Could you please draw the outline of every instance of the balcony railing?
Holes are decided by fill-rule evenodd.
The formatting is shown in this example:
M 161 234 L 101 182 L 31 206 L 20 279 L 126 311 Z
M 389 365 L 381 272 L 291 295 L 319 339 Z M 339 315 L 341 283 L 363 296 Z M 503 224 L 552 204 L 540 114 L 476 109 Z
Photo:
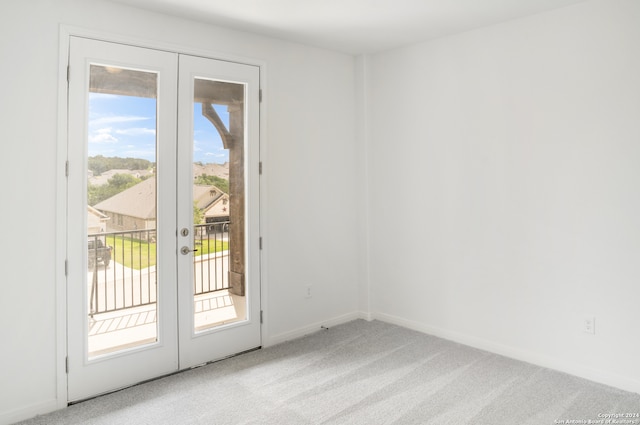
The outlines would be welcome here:
M 88 277 L 90 285 L 89 307 L 90 315 L 121 310 L 153 304 L 157 302 L 156 248 L 156 230 L 152 229 L 92 234 L 88 237 Z M 228 222 L 194 225 L 193 282 L 194 296 L 229 289 Z

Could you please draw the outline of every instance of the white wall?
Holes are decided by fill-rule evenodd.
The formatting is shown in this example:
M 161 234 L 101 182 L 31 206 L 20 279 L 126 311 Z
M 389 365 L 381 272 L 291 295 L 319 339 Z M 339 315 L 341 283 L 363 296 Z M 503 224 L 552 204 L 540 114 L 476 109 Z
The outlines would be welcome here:
M 377 317 L 635 391 L 640 393 L 640 314 L 640 96 L 640 2 L 633 0 L 597 0 L 486 28 L 371 56 L 369 72 L 371 77 L 369 166 L 372 310 Z M 596 315 L 596 336 L 582 333 L 583 316 Z
M 55 265 L 57 174 L 56 154 L 59 24 L 67 24 L 156 42 L 264 60 L 267 64 L 266 94 L 265 217 L 266 344 L 281 341 L 323 323 L 339 321 L 371 309 L 373 316 L 640 392 L 638 301 L 640 297 L 640 197 L 635 183 L 640 179 L 640 4 L 633 0 L 598 0 L 451 37 L 354 60 L 349 56 L 137 10 L 98 0 L 20 0 L 0 2 L 0 75 L 3 87 L 0 99 L 0 176 L 5 183 L 1 213 L 4 243 L 0 248 L 0 320 L 0 424 L 58 407 L 57 385 L 61 359 L 57 358 Z M 596 336 L 581 332 L 583 316 L 596 315 Z M 313 285 L 313 299 L 302 298 L 307 284 Z
M 56 373 L 63 361 L 56 358 L 56 271 L 56 206 L 58 169 L 56 163 L 59 68 L 59 24 L 70 25 L 184 47 L 264 60 L 267 68 L 265 135 L 268 143 L 265 156 L 266 212 L 264 217 L 266 316 L 264 343 L 272 343 L 324 322 L 352 316 L 358 308 L 356 198 L 356 147 L 354 83 L 355 67 L 354 57 L 200 24 L 100 1 L 74 0 L 13 0 L 0 3 L 0 80 L 3 86 L 0 97 L 1 137 L 0 175 L 3 182 L 1 218 L 4 223 L 0 256 L 2 294 L 0 298 L 0 423 L 18 420 L 59 406 Z M 313 284 L 313 299 L 304 299 L 304 285 Z

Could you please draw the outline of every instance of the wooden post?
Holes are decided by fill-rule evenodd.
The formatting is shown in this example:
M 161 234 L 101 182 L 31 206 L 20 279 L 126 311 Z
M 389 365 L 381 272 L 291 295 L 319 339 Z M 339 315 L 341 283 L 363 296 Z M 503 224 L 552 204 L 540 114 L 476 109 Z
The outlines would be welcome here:
M 230 266 L 229 277 L 230 293 L 244 297 L 245 293 L 245 208 L 244 153 L 244 102 L 236 102 L 228 104 L 229 120 L 229 129 L 226 129 L 211 103 L 202 103 L 202 113 L 214 126 L 218 130 L 225 148 L 229 150 L 229 199 L 230 203 L 229 212 L 230 219 L 229 232 L 229 244 Z
M 229 132 L 233 141 L 232 146 L 229 147 L 229 182 L 230 214 L 229 242 L 230 264 L 229 280 L 231 293 L 240 296 L 245 296 L 245 217 L 244 144 L 244 104 L 237 104 L 228 106 L 229 116 Z

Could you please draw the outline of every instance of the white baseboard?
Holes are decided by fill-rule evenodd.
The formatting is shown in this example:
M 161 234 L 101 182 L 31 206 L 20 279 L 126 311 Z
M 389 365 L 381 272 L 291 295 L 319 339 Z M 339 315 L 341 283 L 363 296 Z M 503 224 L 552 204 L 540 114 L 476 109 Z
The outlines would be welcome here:
M 304 336 L 315 332 L 320 331 L 322 326 L 327 327 L 335 326 L 358 319 L 372 320 L 369 315 L 362 312 L 355 312 L 339 316 L 311 324 L 294 330 L 268 337 L 263 339 L 263 347 L 266 347 L 274 345 Z
M 538 353 L 520 349 L 480 338 L 440 328 L 382 313 L 372 313 L 373 319 L 393 324 L 424 333 L 507 357 L 565 373 L 613 387 L 627 391 L 640 394 L 640 381 L 614 374 L 581 366 L 574 363 L 542 355 Z
M 358 312 L 359 317 L 357 318 L 363 319 L 367 321 L 370 321 L 374 320 L 374 317 L 372 313 L 371 312 L 367 312 L 362 311 Z
M 0 425 L 5 425 L 12 424 L 17 422 L 35 417 L 35 416 L 45 414 L 60 409 L 60 407 L 57 399 L 53 399 L 47 401 L 26 406 L 6 412 L 0 413 Z

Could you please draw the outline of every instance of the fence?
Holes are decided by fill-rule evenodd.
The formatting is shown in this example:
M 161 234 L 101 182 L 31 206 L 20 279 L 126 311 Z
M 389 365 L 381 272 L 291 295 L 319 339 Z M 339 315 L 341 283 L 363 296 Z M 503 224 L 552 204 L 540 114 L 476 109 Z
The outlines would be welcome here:
M 88 236 L 88 278 L 91 285 L 89 300 L 90 315 L 115 311 L 157 303 L 156 244 L 156 230 L 152 229 L 92 234 Z M 228 289 L 229 258 L 228 253 L 228 222 L 194 226 L 193 279 L 194 296 Z

